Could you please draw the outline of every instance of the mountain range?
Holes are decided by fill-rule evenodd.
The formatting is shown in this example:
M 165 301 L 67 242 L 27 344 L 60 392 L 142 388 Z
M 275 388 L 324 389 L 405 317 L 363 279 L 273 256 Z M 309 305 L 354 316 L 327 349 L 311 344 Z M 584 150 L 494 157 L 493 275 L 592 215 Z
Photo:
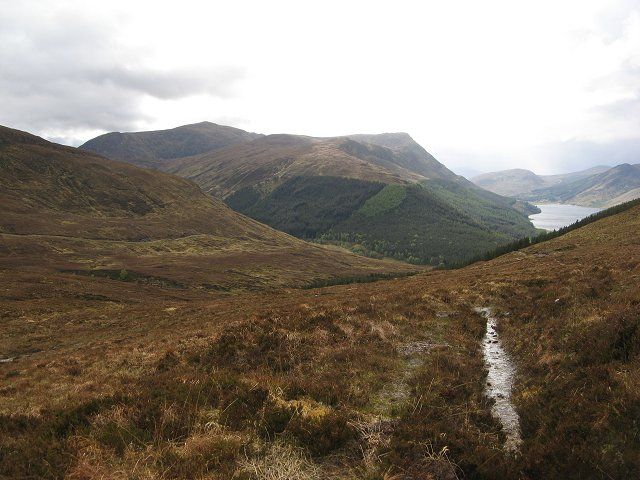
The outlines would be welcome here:
M 176 176 L 111 160 L 86 151 L 54 144 L 26 132 L 0 127 L 0 204 L 0 247 L 2 267 L 19 264 L 23 268 L 42 268 L 93 276 L 120 276 L 150 283 L 165 283 L 178 286 L 195 285 L 207 289 L 255 288 L 259 286 L 303 285 L 319 280 L 339 277 L 412 271 L 416 269 L 397 263 L 383 262 L 302 241 L 235 212 L 219 200 L 204 194 L 194 183 Z
M 81 148 L 116 159 L 153 167 L 191 180 L 212 197 L 222 199 L 235 210 L 278 229 L 301 238 L 340 245 L 372 257 L 390 257 L 411 262 L 441 265 L 463 259 L 536 231 L 526 216 L 538 210 L 527 203 L 488 192 L 450 171 L 405 133 L 393 133 L 322 138 L 283 134 L 260 136 L 235 129 L 230 141 L 227 128 L 207 122 L 164 131 L 120 134 L 107 134 L 85 143 Z M 210 151 L 194 154 L 175 147 L 194 135 L 207 139 L 198 143 Z M 154 157 L 137 158 L 137 145 L 151 137 L 155 138 L 158 146 Z
M 508 170 L 480 175 L 471 179 L 474 183 L 481 187 L 499 194 L 512 196 L 527 201 L 543 203 L 563 203 L 594 207 L 607 207 L 640 197 L 640 165 L 622 164 L 614 167 L 598 166 L 582 171 L 567 174 L 542 176 L 528 170 L 518 169 Z
M 2 479 L 177 479 L 400 479 L 405 480 L 633 479 L 640 470 L 638 423 L 640 408 L 640 200 L 601 214 L 555 238 L 459 269 L 426 271 L 412 276 L 366 283 L 307 289 L 309 280 L 321 275 L 330 280 L 359 272 L 388 272 L 398 275 L 416 267 L 373 260 L 298 240 L 238 214 L 185 179 L 105 159 L 97 155 L 49 143 L 22 132 L 0 129 L 0 473 Z M 522 441 L 517 451 L 507 448 L 507 428 L 520 430 Z M 497 372 L 514 381 L 491 399 Z M 476 309 L 486 307 L 500 327 L 494 330 Z M 496 415 L 496 404 L 510 412 L 510 425 Z M 509 355 L 488 355 L 497 345 Z M 391 201 L 399 184 L 389 184 Z
M 235 128 L 218 125 L 208 122 L 202 122 L 197 124 L 187 125 L 172 129 L 153 131 L 130 133 L 111 132 L 97 137 L 83 144 L 84 149 L 96 152 L 100 152 L 107 157 L 145 167 L 157 168 L 168 160 L 208 152 L 231 145 L 245 142 L 262 136 Z

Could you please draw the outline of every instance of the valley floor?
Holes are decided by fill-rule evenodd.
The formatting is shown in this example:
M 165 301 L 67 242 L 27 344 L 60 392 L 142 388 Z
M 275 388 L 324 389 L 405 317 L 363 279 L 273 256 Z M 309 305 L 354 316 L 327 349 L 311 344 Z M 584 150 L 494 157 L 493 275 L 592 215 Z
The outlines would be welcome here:
M 640 471 L 640 213 L 639 207 L 569 233 L 557 239 L 459 270 L 430 272 L 407 278 L 310 290 L 285 289 L 231 294 L 130 283 L 104 278 L 6 268 L 0 271 L 0 478 L 83 478 L 335 479 L 516 478 L 635 478 Z M 492 306 L 499 319 L 498 331 L 516 366 L 513 401 L 521 420 L 522 438 L 519 455 L 504 448 L 505 436 L 491 412 L 492 402 L 485 396 L 486 372 L 481 345 L 487 321 L 473 310 L 479 306 Z

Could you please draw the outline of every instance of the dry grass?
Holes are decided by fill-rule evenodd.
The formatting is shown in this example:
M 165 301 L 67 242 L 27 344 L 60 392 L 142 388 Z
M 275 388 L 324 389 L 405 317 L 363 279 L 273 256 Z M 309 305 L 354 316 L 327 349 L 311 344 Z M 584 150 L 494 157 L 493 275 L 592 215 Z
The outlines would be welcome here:
M 247 457 L 240 462 L 240 470 L 248 479 L 261 480 L 319 480 L 325 478 L 322 474 L 321 469 L 309 459 L 305 451 L 283 442 L 275 442 L 267 448 L 265 453 L 261 456 L 251 457 Z
M 268 470 L 269 454 L 298 466 L 298 475 L 367 479 L 484 478 L 633 478 L 640 465 L 637 420 L 640 416 L 638 327 L 640 270 L 640 213 L 637 208 L 544 244 L 457 271 L 434 272 L 405 279 L 318 289 L 215 295 L 196 289 L 179 290 L 107 279 L 12 270 L 0 271 L 2 331 L 0 345 L 1 356 L 17 358 L 0 366 L 0 471 L 9 478 L 226 478 Z M 503 437 L 484 396 L 484 369 L 479 345 L 484 326 L 472 307 L 492 304 L 502 314 L 500 332 L 519 369 L 515 401 L 523 423 L 524 445 L 519 458 L 502 453 Z M 406 393 L 384 405 L 376 403 L 400 377 Z
M 329 249 L 302 241 L 234 212 L 218 199 L 208 197 L 194 184 L 178 177 L 109 160 L 86 151 L 54 144 L 29 134 L 0 126 L 0 205 L 0 269 L 36 271 L 43 278 L 55 278 L 55 273 L 72 272 L 85 275 L 106 276 L 125 270 L 131 274 L 123 280 L 177 289 L 197 288 L 210 291 L 251 290 L 292 286 L 300 287 L 313 281 L 372 274 L 416 271 L 413 266 L 362 258 L 339 249 Z

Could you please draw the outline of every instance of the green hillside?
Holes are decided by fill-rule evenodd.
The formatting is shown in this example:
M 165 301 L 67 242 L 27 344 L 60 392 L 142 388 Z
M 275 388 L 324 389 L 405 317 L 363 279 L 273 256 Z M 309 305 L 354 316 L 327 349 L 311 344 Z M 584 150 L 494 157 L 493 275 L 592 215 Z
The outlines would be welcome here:
M 236 192 L 226 199 L 226 204 L 235 210 L 280 230 L 302 238 L 314 238 L 327 231 L 333 226 L 345 220 L 363 205 L 367 200 L 383 189 L 384 184 L 339 177 L 295 177 L 288 180 L 264 197 L 254 187 L 248 187 Z
M 406 187 L 399 185 L 386 185 L 382 190 L 372 197 L 368 199 L 362 207 L 357 211 L 361 214 L 367 217 L 375 217 L 387 212 L 391 211 L 402 205 L 407 196 Z
M 475 252 L 485 251 L 510 240 L 531 233 L 526 218 L 511 209 L 484 203 L 470 191 L 462 189 L 458 192 L 448 192 L 437 180 L 424 185 L 387 186 L 345 221 L 337 225 L 320 237 L 325 241 L 337 241 L 346 246 L 350 246 L 357 252 L 373 256 L 384 256 L 415 263 L 436 265 L 448 264 L 462 258 L 473 256 Z
M 336 177 L 295 177 L 285 182 L 271 192 L 264 194 L 251 187 L 240 190 L 226 199 L 227 204 L 238 211 L 278 229 L 297 236 L 340 245 L 369 256 L 378 257 L 390 257 L 414 263 L 437 265 L 457 263 L 520 237 L 532 235 L 535 231 L 524 215 L 519 213 L 509 205 L 510 201 L 500 204 L 485 198 L 484 193 L 448 180 L 430 180 L 420 184 L 388 184 Z
M 390 257 L 414 263 L 438 265 L 457 263 L 513 240 L 534 234 L 535 230 L 526 215 L 540 211 L 525 202 L 484 190 L 448 169 L 407 134 L 402 132 L 340 137 L 314 137 L 285 134 L 252 137 L 249 133 L 206 123 L 164 131 L 127 134 L 128 139 L 145 140 L 158 151 L 151 156 L 156 162 L 153 167 L 191 180 L 210 196 L 224 201 L 233 209 L 277 229 L 301 238 L 336 244 L 371 257 Z M 132 153 L 119 143 L 107 142 L 106 146 L 118 146 L 113 152 L 104 146 L 108 135 L 86 143 L 105 155 Z M 187 156 L 183 140 L 195 134 L 198 138 L 197 149 L 203 154 Z M 121 134 L 112 134 L 114 140 Z
M 540 209 L 532 205 L 509 198 L 500 196 L 485 190 L 469 188 L 459 183 L 446 180 L 429 180 L 422 184 L 443 201 L 456 209 L 465 216 L 475 219 L 479 224 L 491 226 L 491 230 L 512 237 L 518 238 L 532 234 L 532 228 L 528 220 L 523 221 L 523 215 L 527 215 L 540 212 Z

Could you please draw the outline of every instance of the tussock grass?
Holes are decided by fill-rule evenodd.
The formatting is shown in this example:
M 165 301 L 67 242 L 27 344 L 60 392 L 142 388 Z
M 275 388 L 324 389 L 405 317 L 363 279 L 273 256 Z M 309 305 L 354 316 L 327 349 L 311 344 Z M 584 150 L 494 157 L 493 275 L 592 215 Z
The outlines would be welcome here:
M 0 364 L 0 472 L 8 478 L 52 478 L 228 479 L 257 474 L 272 454 L 290 462 L 271 474 L 318 475 L 322 478 L 420 480 L 431 478 L 519 479 L 524 478 L 633 478 L 640 467 L 637 420 L 640 416 L 639 336 L 640 216 L 636 208 L 591 224 L 563 236 L 493 260 L 454 271 L 436 271 L 399 280 L 328 287 L 314 292 L 295 290 L 216 296 L 197 289 L 175 290 L 76 275 L 46 276 L 30 271 L 0 271 L 2 285 L 0 309 L 4 330 L 0 345 L 14 361 Z M 519 457 L 503 453 L 503 436 L 483 393 L 485 374 L 480 343 L 485 323 L 471 308 L 491 304 L 500 316 L 500 334 L 517 367 L 514 401 L 521 419 L 524 443 Z M 402 379 L 403 395 L 384 395 Z M 294 463 L 299 473 L 286 469 Z
M 276 442 L 269 446 L 265 453 L 261 456 L 251 457 L 247 457 L 240 462 L 240 467 L 247 479 L 258 480 L 320 480 L 324 478 L 321 469 L 309 459 L 305 451 L 283 442 Z

